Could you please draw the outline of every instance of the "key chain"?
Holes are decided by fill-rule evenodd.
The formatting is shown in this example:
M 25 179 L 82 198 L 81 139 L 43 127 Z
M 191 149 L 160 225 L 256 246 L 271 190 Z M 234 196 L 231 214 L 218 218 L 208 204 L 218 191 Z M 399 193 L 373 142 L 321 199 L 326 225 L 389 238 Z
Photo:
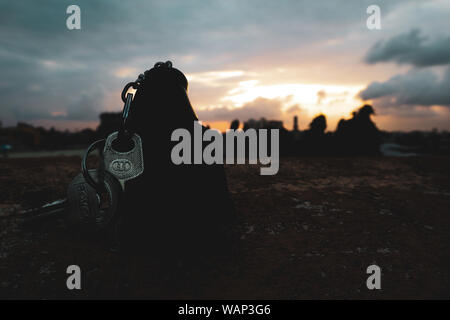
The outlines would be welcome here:
M 120 195 L 125 189 L 125 182 L 141 175 L 144 171 L 144 164 L 141 138 L 138 134 L 130 132 L 127 127 L 134 94 L 128 92 L 130 88 L 137 90 L 145 79 L 147 71 L 137 77 L 135 81 L 127 83 L 121 93 L 121 98 L 124 103 L 122 114 L 122 121 L 118 130 L 112 133 L 105 139 L 101 139 L 94 142 L 86 149 L 81 162 L 81 171 L 68 186 L 67 198 L 47 204 L 42 207 L 29 210 L 24 212 L 24 220 L 28 223 L 46 218 L 63 217 L 71 224 L 82 225 L 88 229 L 101 230 L 110 227 L 114 220 L 119 206 Z M 96 169 L 87 169 L 88 156 L 96 149 L 100 150 L 100 167 Z M 173 64 L 169 61 L 156 63 L 154 68 L 171 68 Z M 101 208 L 102 196 L 106 192 L 109 205 L 107 209 Z M 126 146 L 125 150 L 115 150 L 115 141 Z

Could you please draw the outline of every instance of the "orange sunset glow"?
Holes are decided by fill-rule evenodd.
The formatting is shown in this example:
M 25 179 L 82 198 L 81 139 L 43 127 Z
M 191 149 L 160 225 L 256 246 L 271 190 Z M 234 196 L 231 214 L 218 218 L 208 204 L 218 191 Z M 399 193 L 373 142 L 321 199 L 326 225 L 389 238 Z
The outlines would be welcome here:
M 410 1 L 380 1 L 381 14 L 379 30 L 367 27 L 369 1 L 321 2 L 285 1 L 281 4 L 250 1 L 224 1 L 205 4 L 194 1 L 189 5 L 178 3 L 149 2 L 140 6 L 131 6 L 117 2 L 110 5 L 107 16 L 94 5 L 83 1 L 83 15 L 89 16 L 79 30 L 70 31 L 54 17 L 63 6 L 44 10 L 37 6 L 20 13 L 40 20 L 33 28 L 7 20 L 7 27 L 2 29 L 0 61 L 3 65 L 0 84 L 2 99 L 1 123 L 7 127 L 22 122 L 73 131 L 87 127 L 95 129 L 99 122 L 99 114 L 103 112 L 120 112 L 123 106 L 120 97 L 123 86 L 159 61 L 170 61 L 189 78 L 189 98 L 201 121 L 224 132 L 232 120 L 265 119 L 283 121 L 285 129 L 292 129 L 294 115 L 298 117 L 300 130 L 307 128 L 313 117 L 319 114 L 327 115 L 327 131 L 335 130 L 338 119 L 350 117 L 353 110 L 365 103 L 371 103 L 375 110 L 374 120 L 379 128 L 385 130 L 450 130 L 450 98 L 447 93 L 450 82 L 450 37 L 448 25 L 449 2 L 444 0 L 422 2 Z M 15 90 L 19 85 L 23 92 L 19 95 Z M 425 19 L 417 18 L 418 11 Z

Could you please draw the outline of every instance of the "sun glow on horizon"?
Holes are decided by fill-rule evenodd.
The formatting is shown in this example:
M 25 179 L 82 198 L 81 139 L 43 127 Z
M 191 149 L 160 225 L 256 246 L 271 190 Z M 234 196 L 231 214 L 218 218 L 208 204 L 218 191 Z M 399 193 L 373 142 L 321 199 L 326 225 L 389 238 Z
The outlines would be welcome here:
M 187 77 L 191 87 L 195 87 L 196 83 L 202 84 L 204 90 L 212 89 L 225 85 L 229 87 L 228 91 L 221 96 L 217 96 L 216 101 L 205 101 L 201 104 L 195 104 L 198 109 L 209 109 L 217 107 L 226 106 L 230 108 L 238 108 L 259 98 L 274 99 L 282 99 L 288 102 L 285 108 L 296 104 L 310 115 L 321 113 L 325 113 L 331 116 L 344 116 L 363 102 L 355 96 L 358 92 L 365 88 L 365 84 L 355 85 L 347 85 L 314 83 L 292 82 L 284 83 L 282 79 L 277 84 L 277 79 L 272 76 L 269 83 L 264 83 L 259 80 L 263 74 L 252 72 L 245 72 L 241 70 L 214 70 L 212 71 L 188 74 Z M 204 94 L 200 91 L 199 95 Z
M 217 109 L 224 118 L 209 122 L 213 126 L 223 131 L 226 127 L 226 123 L 232 120 L 226 117 L 226 110 L 236 110 L 254 102 L 258 99 L 278 100 L 281 105 L 281 113 L 276 120 L 281 120 L 285 122 L 285 127 L 290 128 L 293 115 L 298 115 L 301 127 L 307 126 L 314 116 L 324 113 L 329 121 L 329 129 L 332 129 L 340 118 L 346 118 L 358 107 L 364 102 L 357 97 L 358 92 L 365 88 L 365 84 L 338 84 L 306 83 L 302 81 L 288 81 L 276 73 L 268 72 L 245 72 L 241 70 L 215 70 L 211 71 L 188 74 L 187 78 L 193 91 L 200 86 L 201 90 L 195 92 L 192 102 L 197 111 L 213 112 Z M 295 106 L 299 112 L 290 109 Z M 257 118 L 261 115 L 255 114 L 253 118 Z M 248 119 L 238 119 L 244 122 Z M 272 107 L 268 104 L 267 108 Z
M 364 88 L 364 85 L 357 86 L 339 85 L 306 84 L 300 83 L 273 84 L 271 85 L 260 85 L 258 80 L 240 81 L 239 86 L 229 91 L 227 95 L 220 100 L 224 103 L 230 102 L 235 107 L 241 107 L 245 104 L 259 98 L 273 99 L 280 98 L 285 99 L 290 103 L 284 107 L 287 108 L 291 105 L 297 104 L 310 115 L 314 115 L 318 113 L 324 113 L 331 116 L 345 116 L 362 102 L 356 96 L 358 92 Z

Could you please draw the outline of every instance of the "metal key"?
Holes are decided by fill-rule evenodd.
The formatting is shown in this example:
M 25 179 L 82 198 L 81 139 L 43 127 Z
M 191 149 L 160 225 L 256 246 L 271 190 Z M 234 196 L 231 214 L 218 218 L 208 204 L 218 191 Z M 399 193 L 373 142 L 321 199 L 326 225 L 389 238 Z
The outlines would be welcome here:
M 80 172 L 72 181 L 69 185 L 67 191 L 67 198 L 57 200 L 51 203 L 48 203 L 40 207 L 27 210 L 20 212 L 20 218 L 25 225 L 57 218 L 64 218 L 67 225 L 73 227 L 77 226 L 89 230 L 100 230 L 108 228 L 115 221 L 119 203 L 120 185 L 116 178 L 109 173 L 105 175 L 103 180 L 105 188 L 107 199 L 102 200 L 93 187 L 88 184 Z M 95 179 L 99 179 L 97 170 L 89 170 L 89 174 Z
M 123 191 L 125 190 L 125 182 L 135 178 L 142 174 L 144 170 L 144 164 L 142 146 L 142 141 L 139 135 L 134 134 L 130 137 L 134 143 L 133 147 L 130 151 L 122 152 L 115 150 L 112 146 L 113 142 L 118 138 L 118 132 L 114 132 L 109 135 L 106 140 L 103 152 L 105 170 L 109 172 L 118 179 Z

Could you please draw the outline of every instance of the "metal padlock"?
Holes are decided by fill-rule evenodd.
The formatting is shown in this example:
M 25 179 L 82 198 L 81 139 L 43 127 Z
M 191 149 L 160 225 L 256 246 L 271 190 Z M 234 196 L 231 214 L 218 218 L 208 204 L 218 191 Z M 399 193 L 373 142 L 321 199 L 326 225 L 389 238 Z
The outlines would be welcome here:
M 113 143 L 118 137 L 118 132 L 114 132 L 109 135 L 106 140 L 103 152 L 105 170 L 113 175 L 120 183 L 122 190 L 125 190 L 125 182 L 135 178 L 142 174 L 144 170 L 144 163 L 142 147 L 142 141 L 139 135 L 134 134 L 130 137 L 133 143 L 133 146 L 131 150 L 124 152 L 117 151 L 112 147 Z
M 100 196 L 94 188 L 88 184 L 81 173 L 77 175 L 69 185 L 67 192 L 67 199 L 68 205 L 66 219 L 69 225 L 73 225 L 91 229 L 104 229 L 112 224 L 117 214 L 120 196 L 121 192 L 121 188 L 117 180 L 110 174 L 105 172 L 103 180 L 108 206 L 104 208 Z M 98 177 L 97 170 L 89 170 L 89 173 L 96 181 Z

